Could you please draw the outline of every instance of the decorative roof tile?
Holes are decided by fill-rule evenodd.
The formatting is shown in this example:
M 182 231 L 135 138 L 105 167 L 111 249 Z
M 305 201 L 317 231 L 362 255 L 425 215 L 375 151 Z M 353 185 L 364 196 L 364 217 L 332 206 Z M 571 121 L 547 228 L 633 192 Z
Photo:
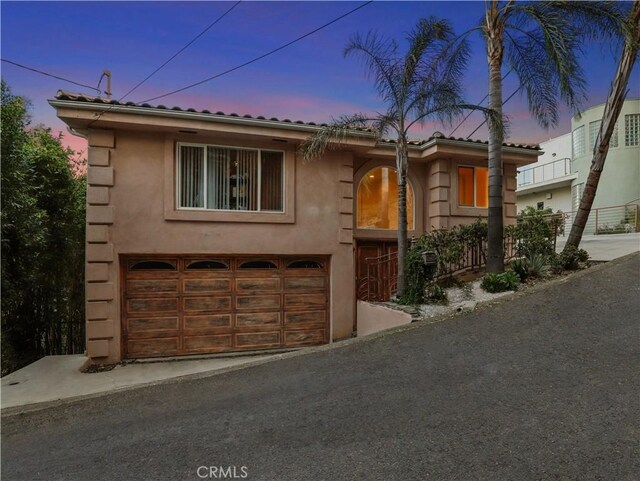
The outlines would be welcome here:
M 268 120 L 263 116 L 239 115 L 236 113 L 225 114 L 227 113 L 220 111 L 213 113 L 207 109 L 198 111 L 194 108 L 183 109 L 179 106 L 175 106 L 170 109 L 164 105 L 153 106 L 147 103 L 139 104 L 130 101 L 126 102 L 120 102 L 116 100 L 59 90 L 55 97 L 58 100 L 62 100 L 111 105 L 116 106 L 135 106 L 151 110 L 157 110 L 157 109 L 200 113 L 215 116 L 240 118 L 262 120 Z M 460 142 L 488 144 L 488 141 L 484 141 L 477 139 L 469 139 L 461 137 L 446 136 L 441 132 L 436 131 L 432 136 L 426 139 L 414 140 L 409 141 L 408 144 L 412 146 L 422 146 L 434 140 L 448 140 Z M 276 117 L 270 117 L 269 121 L 284 123 L 290 123 L 315 127 L 327 127 L 326 123 L 305 122 L 301 120 L 279 119 Z M 503 146 L 517 148 L 533 150 L 540 150 L 540 146 L 536 144 L 510 143 L 504 141 Z M 380 142 L 387 144 L 396 144 L 396 140 L 392 139 L 384 139 Z M 352 130 L 364 132 L 372 132 L 367 128 L 356 127 Z

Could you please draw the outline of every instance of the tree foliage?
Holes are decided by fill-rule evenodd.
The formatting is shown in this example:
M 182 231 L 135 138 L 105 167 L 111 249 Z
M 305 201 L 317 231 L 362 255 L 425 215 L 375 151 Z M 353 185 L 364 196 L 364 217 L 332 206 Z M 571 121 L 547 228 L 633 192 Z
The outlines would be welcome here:
M 574 110 L 578 110 L 585 97 L 586 88 L 585 77 L 578 61 L 584 38 L 610 37 L 629 32 L 620 5 L 614 2 L 600 1 L 554 1 L 524 2 L 491 0 L 486 2 L 485 16 L 481 28 L 486 45 L 489 74 L 489 88 L 490 108 L 502 116 L 502 68 L 505 61 L 517 75 L 527 98 L 529 109 L 540 125 L 546 128 L 556 126 L 558 121 L 558 102 L 562 102 Z M 502 145 L 504 137 L 502 132 L 489 125 L 489 209 L 488 214 L 489 232 L 487 268 L 488 272 L 500 272 L 504 271 L 503 238 L 503 180 Z
M 629 32 L 624 41 L 616 73 L 613 79 L 601 122 L 589 172 L 576 216 L 572 225 L 564 251 L 567 257 L 571 257 L 573 252 L 577 251 L 594 202 L 599 182 L 605 163 L 610 145 L 610 141 L 628 91 L 628 82 L 637 59 L 640 46 L 640 1 L 635 0 L 627 16 L 627 25 Z
M 464 103 L 462 96 L 462 75 L 469 56 L 469 46 L 466 40 L 457 38 L 448 22 L 431 17 L 426 19 L 421 19 L 407 37 L 408 48 L 403 53 L 395 40 L 386 39 L 374 32 L 363 35 L 357 34 L 352 37 L 345 50 L 345 56 L 355 56 L 361 61 L 373 81 L 379 97 L 387 109 L 372 116 L 360 114 L 341 117 L 319 131 L 302 144 L 301 148 L 305 161 L 319 157 L 330 145 L 339 145 L 357 130 L 366 130 L 372 132 L 378 140 L 387 135 L 393 136 L 396 143 L 396 162 L 398 185 L 398 296 L 403 296 L 405 287 L 404 262 L 407 250 L 407 229 L 406 190 L 408 166 L 408 135 L 410 128 L 429 119 L 449 123 L 466 109 L 480 109 L 487 115 L 491 124 L 500 123 L 490 110 Z
M 84 273 L 85 179 L 74 174 L 69 160 L 74 152 L 61 146 L 60 137 L 54 137 L 49 130 L 41 127 L 29 129 L 28 101 L 13 94 L 3 80 L 1 95 L 1 184 L 1 252 L 2 298 L 1 303 L 2 325 L 2 375 L 32 362 L 45 355 L 79 353 L 84 350 Z

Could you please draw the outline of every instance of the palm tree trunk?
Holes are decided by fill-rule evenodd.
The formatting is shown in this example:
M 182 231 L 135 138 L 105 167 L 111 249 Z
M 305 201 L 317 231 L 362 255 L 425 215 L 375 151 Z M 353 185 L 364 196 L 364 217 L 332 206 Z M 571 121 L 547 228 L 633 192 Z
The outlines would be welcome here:
M 407 250 L 407 210 L 406 191 L 408 160 L 407 143 L 405 138 L 399 138 L 396 149 L 396 153 L 398 190 L 398 251 L 397 256 L 398 264 L 397 287 L 397 297 L 403 297 L 405 290 L 405 261 Z
M 494 123 L 489 123 L 489 132 L 488 160 L 489 180 L 488 235 L 488 246 L 486 271 L 494 273 L 504 272 L 503 219 L 503 168 L 502 155 L 503 133 Z M 502 119 L 502 78 L 501 71 L 503 56 L 503 46 L 504 24 L 498 13 L 498 2 L 493 0 L 486 13 L 487 56 L 489 67 L 489 107 Z
M 626 96 L 628 81 L 636 59 L 640 42 L 640 2 L 635 0 L 629 18 L 632 28 L 632 37 L 625 40 L 624 47 L 605 108 L 598 136 L 598 142 L 596 146 L 583 194 L 580 201 L 580 205 L 574 221 L 564 249 L 565 252 L 572 247 L 578 248 L 594 201 L 598 185 L 610 145 L 610 140 Z

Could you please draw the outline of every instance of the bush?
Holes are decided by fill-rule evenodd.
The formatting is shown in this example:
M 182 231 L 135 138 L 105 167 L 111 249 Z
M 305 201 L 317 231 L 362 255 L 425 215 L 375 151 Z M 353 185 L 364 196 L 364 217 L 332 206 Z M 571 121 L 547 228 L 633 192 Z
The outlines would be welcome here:
M 527 259 L 528 263 L 528 273 L 529 277 L 536 278 L 545 276 L 549 272 L 549 268 L 548 264 L 547 257 L 538 254 L 534 255 Z
M 530 258 L 536 255 L 548 256 L 553 254 L 554 248 L 554 238 L 555 234 L 554 227 L 555 217 L 550 215 L 552 213 L 551 209 L 539 210 L 532 207 L 526 207 L 520 214 L 517 225 L 507 229 L 506 234 L 514 237 L 517 241 L 516 248 L 516 252 L 519 257 L 525 257 Z
M 444 288 L 439 285 L 435 283 L 430 285 L 426 288 L 425 293 L 424 299 L 427 304 L 441 304 L 446 305 L 448 302 L 448 297 L 446 292 Z
M 572 245 L 568 245 L 562 252 L 558 257 L 558 263 L 563 269 L 568 270 L 574 270 L 579 268 L 581 263 L 585 263 L 589 258 L 589 254 L 583 249 L 579 249 Z
M 516 290 L 520 282 L 517 274 L 511 270 L 503 273 L 489 273 L 484 276 L 481 283 L 481 287 L 486 291 L 491 293 L 495 293 L 513 290 Z
M 410 305 L 415 305 L 422 304 L 425 300 L 425 290 L 427 282 L 421 248 L 417 245 L 407 251 L 405 262 L 405 292 L 402 298 L 397 299 L 399 304 Z
M 529 263 L 527 258 L 521 258 L 514 260 L 511 264 L 511 270 L 517 274 L 521 282 L 524 282 L 529 276 Z

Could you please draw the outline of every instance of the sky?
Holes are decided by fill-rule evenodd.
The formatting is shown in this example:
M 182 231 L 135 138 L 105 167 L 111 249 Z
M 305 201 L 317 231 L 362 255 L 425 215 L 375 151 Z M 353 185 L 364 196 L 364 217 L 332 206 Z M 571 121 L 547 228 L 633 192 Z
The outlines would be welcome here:
M 341 115 L 385 110 L 363 65 L 354 58 L 343 57 L 343 49 L 353 34 L 372 31 L 397 40 L 402 49 L 406 46 L 406 36 L 419 18 L 432 15 L 450 20 L 456 32 L 461 33 L 477 25 L 483 16 L 484 1 L 437 2 L 433 1 L 391 2 L 375 1 L 331 25 L 268 57 L 186 91 L 149 102 L 162 105 L 317 122 L 326 122 Z M 191 41 L 236 2 L 21 2 L 1 1 L 1 58 L 89 86 L 97 86 L 104 68 L 111 70 L 113 98 L 118 99 Z M 365 2 L 255 2 L 243 1 L 196 41 L 123 101 L 140 102 L 202 80 L 249 61 L 314 30 Z M 47 101 L 60 89 L 95 95 L 95 91 L 1 62 L 1 74 L 14 93 L 31 99 L 32 126 L 42 124 L 63 135 L 63 143 L 80 152 L 86 152 L 86 141 L 70 135 Z M 584 44 L 581 61 L 588 87 L 584 109 L 604 102 L 617 65 L 617 48 L 612 43 L 600 41 Z M 524 95 L 516 94 L 503 108 L 511 120 L 509 142 L 538 143 L 570 131 L 570 120 L 574 112 L 561 105 L 558 126 L 546 131 L 530 116 Z M 481 103 L 488 90 L 488 78 L 485 52 L 480 34 L 471 33 L 472 53 L 465 76 L 465 98 L 472 103 Z M 428 123 L 411 134 L 413 138 L 426 138 L 436 130 L 450 134 L 457 122 L 452 127 Z M 483 118 L 475 112 L 460 126 L 455 135 L 465 137 L 480 125 Z M 640 97 L 640 70 L 637 64 L 630 81 L 630 97 Z M 515 74 L 505 78 L 503 98 L 507 98 L 519 85 Z M 472 138 L 487 140 L 486 127 L 481 127 Z

